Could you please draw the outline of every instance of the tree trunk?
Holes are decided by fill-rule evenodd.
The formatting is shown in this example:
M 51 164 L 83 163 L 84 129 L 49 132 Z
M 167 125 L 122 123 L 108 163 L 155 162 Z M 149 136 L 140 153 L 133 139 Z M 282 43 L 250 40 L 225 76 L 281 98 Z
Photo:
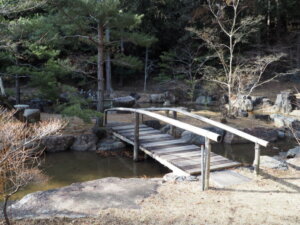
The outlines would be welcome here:
M 6 95 L 3 81 L 1 75 L 0 78 L 0 92 L 2 96 L 5 96 Z
M 150 48 L 146 47 L 145 60 L 144 76 L 144 91 L 148 90 L 147 89 L 147 85 L 148 73 L 148 67 L 149 53 L 149 49 Z
M 297 39 L 297 56 L 296 54 L 297 60 L 297 69 L 300 69 L 300 32 L 296 35 L 298 36 Z
M 7 213 L 7 207 L 8 201 L 10 196 L 6 195 L 4 198 L 3 213 L 6 225 L 10 225 L 10 223 Z
M 270 40 L 270 33 L 271 17 L 271 0 L 268 0 L 267 3 L 267 44 L 269 44 Z
M 113 91 L 112 85 L 111 70 L 111 56 L 110 51 L 107 51 L 106 54 L 106 65 L 105 63 L 106 67 L 106 90 L 108 94 L 111 94 Z M 110 41 L 110 29 L 108 28 L 106 28 L 106 42 L 109 43 Z
M 124 83 L 124 79 L 123 68 L 121 67 L 120 69 L 121 73 L 119 81 L 119 86 L 122 87 L 123 87 Z M 124 41 L 122 37 L 120 43 L 121 53 L 124 54 L 124 49 L 125 51 L 124 46 Z
M 104 72 L 103 68 L 104 54 L 104 29 L 102 25 L 98 24 L 98 28 L 97 26 L 98 32 L 98 44 L 97 48 L 98 52 L 97 65 L 97 111 L 102 112 L 104 111 Z
M 20 104 L 20 85 L 19 76 L 17 75 L 15 75 L 15 84 L 16 98 L 16 104 Z

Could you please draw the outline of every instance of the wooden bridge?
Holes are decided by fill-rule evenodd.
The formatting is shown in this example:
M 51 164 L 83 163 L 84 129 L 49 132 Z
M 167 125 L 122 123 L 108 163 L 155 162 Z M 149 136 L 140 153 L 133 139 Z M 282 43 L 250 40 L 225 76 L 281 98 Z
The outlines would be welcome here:
M 134 146 L 134 160 L 138 160 L 138 151 L 141 151 L 150 156 L 171 170 L 176 174 L 181 175 L 197 175 L 202 174 L 203 180 L 203 184 L 205 179 L 205 185 L 208 189 L 209 175 L 210 171 L 223 169 L 240 166 L 241 163 L 233 161 L 224 157 L 211 152 L 211 141 L 221 142 L 221 136 L 215 133 L 177 120 L 177 113 L 196 119 L 222 129 L 249 140 L 255 143 L 255 159 L 254 164 L 256 173 L 259 173 L 259 168 L 260 146 L 267 146 L 268 142 L 226 125 L 192 113 L 176 108 L 152 108 L 142 109 L 120 108 L 113 108 L 105 110 L 104 121 L 104 125 L 111 128 L 114 136 Z M 175 131 L 176 127 L 204 137 L 205 139 L 205 145 L 200 147 L 186 142 L 184 139 L 175 139 Z M 108 112 L 119 111 L 134 113 L 134 124 L 116 123 L 108 121 Z M 141 123 L 146 116 L 159 120 L 167 124 L 171 125 L 171 134 L 165 134 L 158 130 Z M 156 113 L 153 111 L 165 111 L 168 116 L 172 112 L 173 118 Z

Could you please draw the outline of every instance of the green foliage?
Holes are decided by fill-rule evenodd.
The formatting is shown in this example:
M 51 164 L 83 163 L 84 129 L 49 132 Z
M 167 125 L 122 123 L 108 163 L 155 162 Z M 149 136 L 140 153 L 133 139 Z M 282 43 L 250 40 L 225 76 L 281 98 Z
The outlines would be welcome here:
M 76 116 L 82 119 L 84 122 L 89 123 L 91 122 L 91 118 L 94 117 L 101 117 L 103 114 L 99 112 L 89 109 L 83 109 L 81 105 L 79 104 L 71 104 L 73 105 L 66 106 L 60 113 L 65 116 Z
M 141 61 L 137 57 L 131 56 L 127 56 L 123 54 L 118 54 L 114 56 L 113 63 L 119 66 L 125 67 L 137 70 L 141 70 L 143 65 Z

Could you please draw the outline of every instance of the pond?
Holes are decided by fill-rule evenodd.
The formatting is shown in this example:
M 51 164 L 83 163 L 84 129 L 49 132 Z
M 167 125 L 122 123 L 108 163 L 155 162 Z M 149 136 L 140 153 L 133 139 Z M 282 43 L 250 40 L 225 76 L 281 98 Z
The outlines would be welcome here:
M 19 199 L 29 193 L 62 187 L 77 182 L 81 182 L 103 178 L 108 177 L 119 177 L 123 178 L 142 177 L 161 177 L 170 171 L 155 161 L 149 158 L 144 161 L 135 163 L 132 159 L 124 157 L 115 156 L 111 157 L 103 157 L 99 156 L 93 152 L 68 152 L 47 154 L 42 165 L 42 169 L 48 178 L 49 179 L 45 183 L 29 185 L 23 190 L 14 195 L 11 199 Z

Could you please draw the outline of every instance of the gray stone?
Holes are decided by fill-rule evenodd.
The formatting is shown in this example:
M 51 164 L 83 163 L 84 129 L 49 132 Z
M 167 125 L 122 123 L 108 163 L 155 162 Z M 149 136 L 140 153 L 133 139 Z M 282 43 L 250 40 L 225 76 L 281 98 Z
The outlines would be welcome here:
M 144 124 L 155 129 L 159 129 L 157 130 L 161 129 L 161 125 L 159 121 L 157 120 L 147 120 L 142 123 Z
M 94 151 L 97 149 L 97 145 L 98 139 L 96 135 L 94 134 L 83 134 L 75 137 L 75 140 L 70 149 L 74 151 Z
M 38 109 L 25 109 L 23 115 L 26 121 L 29 122 L 33 123 L 35 122 L 39 122 L 40 120 L 40 110 Z
M 274 122 L 274 125 L 277 127 L 281 127 L 279 128 L 286 127 L 291 127 L 294 121 L 296 121 L 296 119 L 294 118 L 281 115 L 277 114 L 271 114 L 270 117 Z
M 199 105 L 212 105 L 212 97 L 210 96 L 201 96 L 197 97 L 197 98 L 195 103 Z
M 111 208 L 140 209 L 138 202 L 152 195 L 157 193 L 157 189 L 161 183 L 161 179 L 145 179 L 133 178 L 129 179 L 113 178 L 111 177 L 102 179 L 80 183 L 76 183 L 62 188 L 37 192 L 27 195 L 12 205 L 9 210 L 14 218 L 40 218 L 65 217 L 74 218 L 90 216 L 97 216 L 100 210 Z
M 60 152 L 69 150 L 75 139 L 73 135 L 63 135 L 59 136 L 49 136 L 42 139 L 41 142 L 42 145 L 45 146 L 45 151 L 48 152 Z
M 289 113 L 293 110 L 293 106 L 292 103 L 295 98 L 295 96 L 291 94 L 292 93 L 288 91 L 284 91 L 280 93 L 282 94 L 278 94 L 274 105 L 273 108 L 274 111 L 277 112 L 285 113 Z
M 124 149 L 126 146 L 123 142 L 111 139 L 106 139 L 108 140 L 104 140 L 98 143 L 97 147 L 97 151 L 114 151 Z
M 113 101 L 113 106 L 116 107 L 126 107 L 130 108 L 134 106 L 136 102 L 136 99 L 134 97 L 130 96 L 126 96 L 124 97 L 114 98 Z
M 288 150 L 287 155 L 286 157 L 289 158 L 295 158 L 300 157 L 300 146 L 298 146 L 292 149 Z
M 150 102 L 153 103 L 161 103 L 165 102 L 165 95 L 163 94 L 152 94 L 148 97 L 150 98 Z
M 212 180 L 215 185 L 221 188 L 227 187 L 229 186 L 236 185 L 251 181 L 251 179 L 240 174 L 234 171 L 230 170 L 225 170 L 223 171 L 218 171 L 210 173 L 211 180 Z
M 297 170 L 300 170 L 300 157 L 295 158 L 289 159 L 285 162 L 287 162 L 289 166 Z
M 283 161 L 275 157 L 265 156 L 261 156 L 260 159 L 260 166 L 265 168 L 274 169 L 284 170 L 288 169 L 288 167 L 286 163 L 286 162 Z
M 181 138 L 187 142 L 188 143 L 198 145 L 203 145 L 205 143 L 205 139 L 204 137 L 193 133 L 189 131 L 185 131 L 181 134 Z
M 264 98 L 263 100 L 262 98 L 262 108 L 268 108 L 272 107 L 274 103 L 269 99 L 268 98 Z
M 171 105 L 171 104 L 169 100 L 166 100 L 163 104 L 163 106 L 168 107 L 172 106 Z
M 188 182 L 195 181 L 199 181 L 199 177 L 195 176 L 183 176 L 177 175 L 173 173 L 169 173 L 164 175 L 163 180 L 167 182 L 179 182 L 190 181 Z
M 92 131 L 98 138 L 99 139 L 105 138 L 107 134 L 107 132 L 105 128 L 98 127 L 94 127 L 93 126 Z
M 234 100 L 230 100 L 233 102 L 233 107 L 237 109 L 243 110 L 244 111 L 249 112 L 253 111 L 254 107 L 253 103 L 250 96 L 240 95 Z

